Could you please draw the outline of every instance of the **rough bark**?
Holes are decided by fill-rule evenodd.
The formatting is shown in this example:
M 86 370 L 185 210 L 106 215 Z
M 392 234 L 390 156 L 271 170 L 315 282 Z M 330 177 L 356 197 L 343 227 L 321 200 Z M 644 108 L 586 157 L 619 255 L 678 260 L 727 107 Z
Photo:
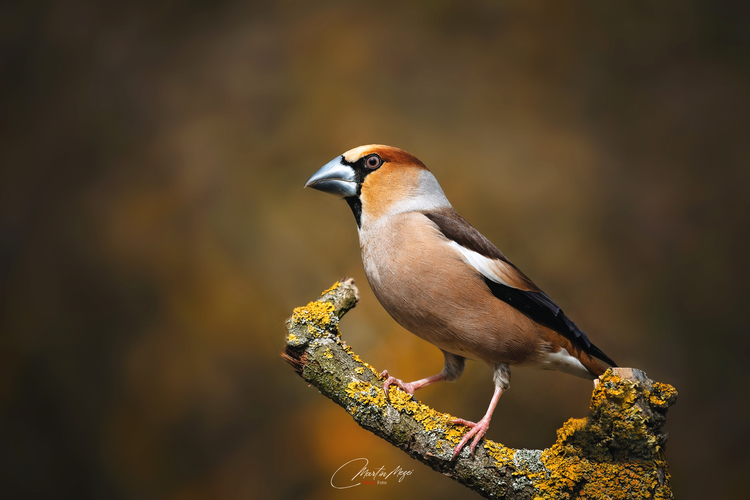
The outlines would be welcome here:
M 469 428 L 449 423 L 453 416 L 433 410 L 395 386 L 390 387 L 390 402 L 386 401 L 377 370 L 359 358 L 341 339 L 338 327 L 340 318 L 358 303 L 358 293 L 352 279 L 336 283 L 317 300 L 295 310 L 287 323 L 286 349 L 282 356 L 301 377 L 347 411 L 360 426 L 374 433 L 436 471 L 448 476 L 487 498 L 516 499 L 556 498 L 621 499 L 672 498 L 665 448 L 667 434 L 662 432 L 668 408 L 676 401 L 677 393 L 672 386 L 650 380 L 642 371 L 629 368 L 610 369 L 596 381 L 590 406 L 591 414 L 586 418 L 568 420 L 557 432 L 557 442 L 545 450 L 512 449 L 488 440 L 481 441 L 473 458 L 466 447 L 455 461 L 451 461 L 452 450 Z

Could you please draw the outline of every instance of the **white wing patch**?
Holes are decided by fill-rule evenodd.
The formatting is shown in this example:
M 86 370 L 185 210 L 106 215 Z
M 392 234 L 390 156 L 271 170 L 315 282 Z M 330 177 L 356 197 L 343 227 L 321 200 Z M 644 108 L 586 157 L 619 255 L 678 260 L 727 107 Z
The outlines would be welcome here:
M 486 278 L 495 282 L 514 288 L 517 288 L 510 284 L 502 277 L 504 273 L 497 260 L 486 257 L 461 245 L 455 241 L 449 241 L 448 244 L 460 253 L 465 261 L 472 266 Z

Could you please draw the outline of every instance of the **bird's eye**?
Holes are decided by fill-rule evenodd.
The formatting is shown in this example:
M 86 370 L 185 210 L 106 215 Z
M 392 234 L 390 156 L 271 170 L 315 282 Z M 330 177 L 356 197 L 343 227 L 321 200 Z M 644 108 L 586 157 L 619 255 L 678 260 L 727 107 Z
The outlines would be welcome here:
M 381 166 L 383 162 L 381 158 L 376 154 L 375 154 L 368 156 L 365 160 L 365 165 L 370 169 L 376 169 Z

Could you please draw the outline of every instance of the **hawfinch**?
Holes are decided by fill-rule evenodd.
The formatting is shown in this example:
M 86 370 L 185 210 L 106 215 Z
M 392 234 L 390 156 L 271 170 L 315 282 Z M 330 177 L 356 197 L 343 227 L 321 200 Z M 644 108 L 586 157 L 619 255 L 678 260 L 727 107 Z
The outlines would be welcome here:
M 453 422 L 471 427 L 454 450 L 454 459 L 471 438 L 471 454 L 487 430 L 492 414 L 502 393 L 509 388 L 511 364 L 556 370 L 592 380 L 605 371 L 594 357 L 616 366 L 604 352 L 594 345 L 548 296 L 506 258 L 504 254 L 457 213 L 448 201 L 435 177 L 420 160 L 405 151 L 384 145 L 368 145 L 352 149 L 328 163 L 310 177 L 305 186 L 343 197 L 353 212 L 358 229 L 362 261 L 369 284 L 383 307 L 397 322 L 412 333 L 438 347 L 444 353 L 445 365 L 439 374 L 408 383 L 383 373 L 386 396 L 392 383 L 409 393 L 439 381 L 456 381 L 463 372 L 466 358 L 483 361 L 493 368 L 495 391 L 485 416 L 477 423 L 458 419 Z

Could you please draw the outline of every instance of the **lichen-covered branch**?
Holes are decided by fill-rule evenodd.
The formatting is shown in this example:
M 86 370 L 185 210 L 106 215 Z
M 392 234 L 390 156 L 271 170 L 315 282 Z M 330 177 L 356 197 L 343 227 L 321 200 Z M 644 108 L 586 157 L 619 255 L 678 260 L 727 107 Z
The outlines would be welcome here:
M 341 340 L 338 326 L 340 318 L 358 302 L 358 293 L 352 279 L 336 283 L 316 301 L 295 309 L 287 324 L 286 348 L 282 356 L 308 382 L 347 411 L 357 423 L 435 470 L 456 480 L 487 498 L 516 499 L 661 499 L 672 498 L 665 452 L 666 436 L 662 431 L 668 407 L 676 402 L 677 393 L 671 385 L 650 381 L 642 371 L 626 368 L 609 369 L 595 384 L 589 418 L 569 419 L 557 433 L 557 442 L 545 450 L 512 449 L 488 440 L 482 440 L 473 458 L 466 447 L 455 461 L 451 461 L 453 449 L 469 428 L 449 423 L 453 416 L 433 410 L 395 386 L 390 386 L 389 403 L 385 398 L 377 370 L 361 359 Z

